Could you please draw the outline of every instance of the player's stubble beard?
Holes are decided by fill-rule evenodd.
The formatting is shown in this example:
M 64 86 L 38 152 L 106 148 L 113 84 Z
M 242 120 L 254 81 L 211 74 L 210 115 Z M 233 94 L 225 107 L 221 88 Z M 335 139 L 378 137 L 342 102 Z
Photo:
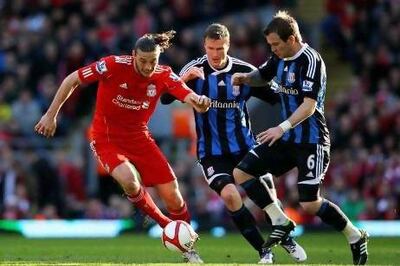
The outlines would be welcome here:
M 136 60 L 134 60 L 134 70 L 139 74 L 144 77 L 148 78 L 152 76 L 155 70 L 155 68 L 151 71 L 147 73 L 141 68 L 138 65 Z

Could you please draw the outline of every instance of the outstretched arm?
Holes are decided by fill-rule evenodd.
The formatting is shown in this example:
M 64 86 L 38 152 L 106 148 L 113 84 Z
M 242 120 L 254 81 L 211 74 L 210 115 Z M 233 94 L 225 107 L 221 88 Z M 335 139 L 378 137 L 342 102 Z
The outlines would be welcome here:
M 182 81 L 183 81 L 186 83 L 192 80 L 197 78 L 204 79 L 204 74 L 203 67 L 190 67 L 181 77 Z M 162 104 L 166 105 L 170 104 L 176 100 L 178 99 L 172 95 L 168 93 L 164 93 L 161 97 L 160 99 Z
M 274 142 L 281 138 L 284 133 L 292 128 L 296 126 L 309 117 L 315 112 L 317 102 L 314 99 L 306 97 L 303 102 L 292 114 L 289 118 L 277 126 L 264 131 L 257 135 L 257 140 L 262 143 L 269 142 L 269 146 L 272 146 Z
M 192 67 L 184 73 L 181 77 L 182 79 L 185 83 L 189 81 L 194 79 L 199 78 L 204 80 L 205 79 L 203 67 L 194 67 L 196 66 Z
M 271 89 L 269 85 L 266 87 L 251 87 L 250 94 L 253 97 L 255 97 L 259 99 L 272 105 L 276 105 L 275 104 L 280 102 L 280 98 L 278 93 L 275 93 L 275 91 Z
M 302 122 L 314 113 L 316 108 L 317 103 L 316 100 L 315 100 L 311 98 L 305 97 L 303 102 L 287 120 L 291 125 L 291 127 L 295 127 L 296 126 Z
M 261 75 L 258 69 L 257 69 L 247 73 L 236 73 L 232 75 L 232 85 L 240 85 L 245 84 L 254 87 L 260 87 L 268 85 L 269 80 L 265 80 Z
M 72 93 L 81 83 L 78 75 L 78 71 L 75 71 L 67 76 L 63 81 L 58 89 L 56 94 L 51 104 L 46 112 L 35 126 L 35 131 L 40 134 L 46 137 L 52 137 L 56 130 L 57 122 L 56 118 L 62 106 Z
M 248 85 L 254 87 L 266 86 L 273 78 L 276 74 L 276 72 L 279 60 L 276 56 L 272 56 L 262 65 L 258 68 L 248 73 L 235 73 L 232 77 L 232 84 L 235 85 L 247 84 Z
M 202 113 L 207 112 L 211 104 L 211 100 L 207 97 L 203 95 L 201 95 L 201 96 L 193 92 L 191 93 L 190 93 L 184 98 L 184 102 L 189 104 L 198 112 Z

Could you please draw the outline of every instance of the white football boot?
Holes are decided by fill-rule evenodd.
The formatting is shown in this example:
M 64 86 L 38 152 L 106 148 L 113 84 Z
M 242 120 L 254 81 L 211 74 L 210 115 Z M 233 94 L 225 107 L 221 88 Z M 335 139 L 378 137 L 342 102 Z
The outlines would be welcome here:
M 194 231 L 195 235 L 193 239 L 194 239 L 189 250 L 185 252 L 182 253 L 182 256 L 184 260 L 184 262 L 189 263 L 197 264 L 201 264 L 204 263 L 200 256 L 194 248 L 195 243 L 199 240 L 199 237 L 197 233 L 195 232 Z
M 200 257 L 198 253 L 193 249 L 182 253 L 183 259 L 184 257 L 184 262 L 189 263 L 197 264 L 201 264 L 204 263 L 202 259 Z
M 274 260 L 274 254 L 273 254 L 271 249 L 263 248 L 261 252 L 260 253 L 260 259 L 258 263 L 259 264 L 273 264 Z
M 301 246 L 293 239 L 294 238 L 289 236 L 286 240 L 282 240 L 281 244 L 280 242 L 281 247 L 285 249 L 294 260 L 298 262 L 303 262 L 307 259 L 307 255 L 305 251 L 302 246 Z

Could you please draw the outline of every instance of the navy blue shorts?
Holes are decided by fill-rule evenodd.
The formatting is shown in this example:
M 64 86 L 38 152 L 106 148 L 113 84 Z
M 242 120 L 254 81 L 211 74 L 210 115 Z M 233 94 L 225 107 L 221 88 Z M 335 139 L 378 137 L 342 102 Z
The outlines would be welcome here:
M 219 156 L 210 156 L 202 158 L 199 162 L 201 166 L 206 180 L 209 186 L 215 191 L 216 191 L 219 195 L 224 186 L 228 184 L 235 183 L 233 176 L 233 170 L 236 166 L 239 163 L 246 153 L 237 153 L 239 154 L 234 154 Z
M 330 146 L 326 146 L 317 144 L 298 144 L 290 143 L 280 140 L 270 147 L 266 143 L 256 146 L 253 150 L 249 151 L 237 167 L 247 173 L 256 177 L 261 176 L 267 173 L 270 173 L 278 177 L 296 167 L 298 168 L 298 183 L 297 181 L 300 202 L 307 202 L 317 200 L 320 186 L 323 180 L 329 164 L 330 158 Z

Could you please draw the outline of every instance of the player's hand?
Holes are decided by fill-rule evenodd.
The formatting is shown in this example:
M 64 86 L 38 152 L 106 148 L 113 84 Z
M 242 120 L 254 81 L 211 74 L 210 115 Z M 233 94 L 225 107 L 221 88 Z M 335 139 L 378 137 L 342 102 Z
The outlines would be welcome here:
M 204 80 L 205 78 L 204 74 L 203 67 L 192 67 L 181 77 L 184 82 L 186 82 L 196 78 L 199 78 Z
M 267 146 L 271 146 L 278 140 L 282 137 L 284 133 L 281 127 L 277 126 L 277 127 L 270 128 L 267 130 L 262 132 L 257 135 L 257 141 L 261 143 L 264 143 L 269 142 L 269 145 Z
M 191 104 L 196 111 L 202 113 L 207 112 L 211 104 L 211 100 L 207 97 L 204 95 L 198 95 L 193 93 L 190 97 L 190 100 Z
M 245 73 L 234 73 L 231 78 L 231 81 L 232 85 L 241 85 L 245 83 L 247 76 L 247 74 Z
M 34 130 L 39 134 L 44 136 L 48 138 L 54 136 L 56 130 L 57 124 L 56 117 L 50 115 L 46 113 L 41 118 L 39 122 L 35 125 Z

